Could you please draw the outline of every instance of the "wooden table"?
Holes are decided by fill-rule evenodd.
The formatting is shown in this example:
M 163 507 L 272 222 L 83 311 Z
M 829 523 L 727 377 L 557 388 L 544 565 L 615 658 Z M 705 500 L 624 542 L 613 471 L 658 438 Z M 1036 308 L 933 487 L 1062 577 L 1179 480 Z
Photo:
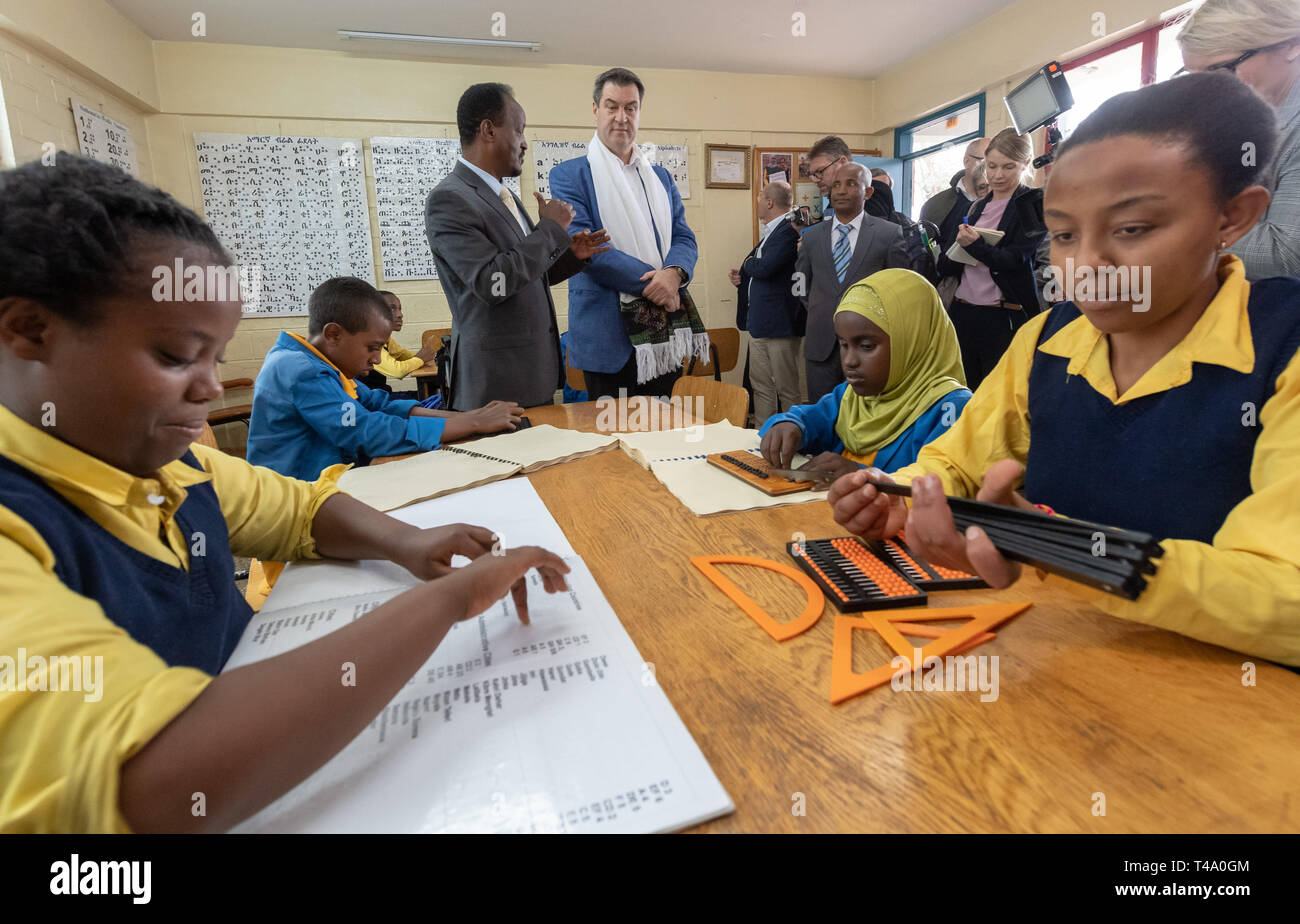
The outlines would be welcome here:
M 687 561 L 693 554 L 728 553 L 789 561 L 783 546 L 798 531 L 810 539 L 844 535 L 824 501 L 700 518 L 690 514 L 652 475 L 616 449 L 527 475 L 599 585 L 732 799 L 737 811 L 694 830 L 728 832 L 1261 832 L 1300 831 L 1300 677 L 1277 666 L 1151 627 L 1107 616 L 1064 590 L 1044 587 L 1032 574 L 1006 590 L 933 593 L 930 606 L 1032 600 L 1034 605 L 973 653 L 999 656 L 999 698 L 987 703 L 975 693 L 904 693 L 881 687 L 836 707 L 828 701 L 834 608 L 828 604 L 815 627 L 786 643 L 776 644 Z M 770 614 L 793 617 L 802 609 L 803 594 L 789 582 L 756 568 L 723 568 Z M 592 404 L 530 408 L 529 420 L 594 432 L 598 409 Z M 854 654 L 855 671 L 887 663 L 893 652 L 859 631 Z M 1256 686 L 1242 686 L 1242 664 L 1251 659 L 1257 667 Z M 1096 792 L 1105 796 L 1105 816 L 1093 815 Z M 807 815 L 791 813 L 801 794 Z

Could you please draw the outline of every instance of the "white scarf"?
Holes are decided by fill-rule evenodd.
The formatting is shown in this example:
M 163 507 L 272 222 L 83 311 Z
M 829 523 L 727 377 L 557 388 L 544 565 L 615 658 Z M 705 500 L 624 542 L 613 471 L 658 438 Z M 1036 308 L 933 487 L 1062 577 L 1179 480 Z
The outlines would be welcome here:
M 639 259 L 656 269 L 663 268 L 671 243 L 672 221 L 671 206 L 667 190 L 639 145 L 633 145 L 632 161 L 641 180 L 645 192 L 630 182 L 623 162 L 600 141 L 598 135 L 593 135 L 587 153 L 601 221 L 613 247 Z M 655 229 L 647 223 L 639 203 L 643 197 L 648 197 L 650 213 L 659 232 L 660 245 L 655 244 Z M 640 292 L 621 294 L 624 302 L 640 297 Z

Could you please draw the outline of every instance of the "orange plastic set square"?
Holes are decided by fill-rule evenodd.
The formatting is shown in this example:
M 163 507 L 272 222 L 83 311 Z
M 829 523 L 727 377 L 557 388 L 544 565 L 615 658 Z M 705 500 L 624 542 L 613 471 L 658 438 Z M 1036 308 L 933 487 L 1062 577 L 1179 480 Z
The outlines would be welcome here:
M 918 651 L 922 666 L 928 658 L 962 653 L 997 637 L 989 630 L 1018 615 L 1032 604 L 1025 602 L 938 608 L 916 608 L 893 610 L 886 613 L 868 612 L 859 617 L 836 614 L 833 641 L 830 700 L 834 705 L 889 682 L 898 669 L 890 663 L 861 674 L 852 671 L 853 631 L 858 630 L 874 631 L 915 670 L 916 648 L 904 635 L 932 639 Z M 786 564 L 747 556 L 711 555 L 691 557 L 691 562 L 776 641 L 785 642 L 808 630 L 819 620 L 825 605 L 824 595 L 808 575 Z M 785 624 L 776 621 L 715 567 L 721 564 L 748 565 L 763 568 L 793 580 L 803 588 L 808 600 L 799 617 Z M 925 624 L 944 620 L 967 620 L 953 629 Z

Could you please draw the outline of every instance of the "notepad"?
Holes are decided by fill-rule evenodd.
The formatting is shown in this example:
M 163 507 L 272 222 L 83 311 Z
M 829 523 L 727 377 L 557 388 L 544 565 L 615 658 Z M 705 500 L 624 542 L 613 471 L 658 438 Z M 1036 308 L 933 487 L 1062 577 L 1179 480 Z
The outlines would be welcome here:
M 424 665 L 351 743 L 295 788 L 237 827 L 236 832 L 335 833 L 573 832 L 641 833 L 680 829 L 732 811 L 733 803 L 669 701 L 673 681 L 646 683 L 646 664 L 581 558 L 576 556 L 529 481 L 517 478 L 404 509 L 401 517 L 418 525 L 464 521 L 486 526 L 516 544 L 542 544 L 566 558 L 570 592 L 545 595 L 535 572 L 528 576 L 531 626 L 520 625 L 509 595 L 476 618 L 456 624 Z M 418 583 L 409 575 L 395 587 L 368 562 L 290 563 L 261 611 L 250 621 L 226 669 L 270 658 L 340 629 Z
M 954 261 L 969 265 L 979 265 L 980 261 L 971 256 L 961 245 L 954 243 L 947 252 L 945 256 Z M 985 242 L 991 245 L 995 245 L 1004 237 L 1004 232 L 994 228 L 986 228 L 971 226 Z
M 546 425 L 538 425 L 525 430 L 454 445 L 382 465 L 350 469 L 339 481 L 340 488 L 370 506 L 387 511 L 506 478 L 520 472 L 527 472 L 594 454 L 612 448 L 618 440 L 614 435 L 585 433 Z
M 700 516 L 825 500 L 825 492 L 808 491 L 779 496 L 770 496 L 708 463 L 705 458 L 720 451 L 742 456 L 751 451 L 757 458 L 760 441 L 757 431 L 738 427 L 724 421 L 718 423 L 672 430 L 617 435 L 621 446 L 633 459 L 646 468 L 695 515 Z M 796 467 L 807 461 L 807 457 L 796 454 L 791 464 Z

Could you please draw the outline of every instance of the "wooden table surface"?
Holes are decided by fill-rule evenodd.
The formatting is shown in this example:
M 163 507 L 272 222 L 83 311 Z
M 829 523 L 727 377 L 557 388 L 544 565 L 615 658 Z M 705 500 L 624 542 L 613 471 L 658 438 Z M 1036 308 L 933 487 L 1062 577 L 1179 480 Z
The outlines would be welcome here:
M 1101 613 L 1065 590 L 1044 587 L 1032 574 L 1007 590 L 931 593 L 930 607 L 1027 600 L 1034 605 L 972 653 L 999 657 L 998 699 L 981 703 L 979 692 L 895 692 L 887 685 L 833 707 L 828 698 L 835 608 L 828 603 L 816 626 L 786 643 L 776 643 L 688 562 L 696 554 L 739 554 L 790 562 L 783 546 L 798 532 L 810 539 L 844 535 L 824 501 L 707 517 L 692 516 L 652 475 L 618 449 L 527 475 L 586 564 L 733 801 L 737 811 L 693 830 L 728 832 L 1257 832 L 1300 831 L 1300 676 L 1256 659 L 1256 686 L 1242 685 L 1245 656 Z M 783 622 L 802 610 L 804 594 L 789 581 L 757 568 L 722 567 L 758 603 Z M 594 403 L 528 409 L 531 422 L 594 431 L 599 415 Z M 894 653 L 870 633 L 856 632 L 854 670 L 887 664 Z M 1094 815 L 1097 794 L 1104 794 L 1105 816 Z M 792 812 L 801 796 L 806 815 Z

